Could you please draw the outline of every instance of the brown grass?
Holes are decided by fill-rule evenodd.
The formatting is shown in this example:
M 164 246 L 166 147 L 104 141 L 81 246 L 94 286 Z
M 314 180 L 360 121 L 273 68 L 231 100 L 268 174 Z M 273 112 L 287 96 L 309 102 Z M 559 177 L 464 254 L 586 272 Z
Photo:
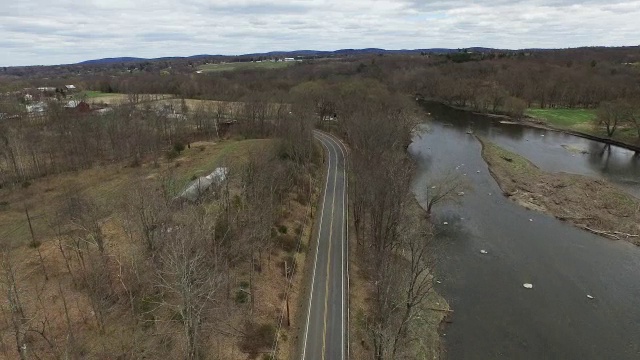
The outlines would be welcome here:
M 241 165 L 252 151 L 267 151 L 273 144 L 273 140 L 246 140 L 215 143 L 204 142 L 195 143 L 173 162 L 163 161 L 158 168 L 149 163 L 133 168 L 117 164 L 70 174 L 61 174 L 38 180 L 27 188 L 1 189 L 0 195 L 10 203 L 9 208 L 0 212 L 0 231 L 9 232 L 15 223 L 24 224 L 8 238 L 2 238 L 6 249 L 10 244 L 9 255 L 18 275 L 17 282 L 30 327 L 37 328 L 40 322 L 47 322 L 47 339 L 53 342 L 52 347 L 37 333 L 30 331 L 26 340 L 31 353 L 44 358 L 56 358 L 63 355 L 59 353 L 69 345 L 69 338 L 64 313 L 63 298 L 67 303 L 75 341 L 75 351 L 79 358 L 112 358 L 114 354 L 139 354 L 133 350 L 145 348 L 147 358 L 169 357 L 178 358 L 181 346 L 181 328 L 178 322 L 155 322 L 153 326 L 158 328 L 152 332 L 140 331 L 141 325 L 129 311 L 125 289 L 118 279 L 133 275 L 119 272 L 119 264 L 134 261 L 131 256 L 141 244 L 137 241 L 131 241 L 123 227 L 118 205 L 131 183 L 154 184 L 153 180 L 172 171 L 179 189 L 194 175 L 201 175 L 217 166 Z M 259 270 L 254 273 L 254 306 L 252 312 L 248 301 L 244 304 L 232 302 L 221 309 L 222 333 L 213 333 L 206 350 L 209 357 L 219 359 L 239 359 L 260 358 L 271 350 L 271 341 L 267 340 L 268 331 L 255 335 L 263 339 L 260 344 L 254 343 L 238 330 L 259 328 L 276 329 L 285 309 L 284 295 L 289 284 L 284 271 L 284 262 L 295 258 L 297 266 L 289 295 L 292 325 L 288 326 L 285 317 L 279 336 L 280 343 L 278 359 L 292 358 L 296 348 L 296 331 L 299 308 L 295 306 L 305 295 L 302 291 L 305 255 L 312 228 L 309 216 L 312 202 L 306 201 L 307 190 L 295 189 L 281 208 L 277 228 L 291 236 L 304 239 L 300 253 L 282 247 L 277 243 L 259 259 Z M 71 186 L 73 190 L 95 197 L 112 210 L 101 223 L 109 254 L 110 286 L 116 290 L 120 302 L 112 304 L 106 316 L 104 333 L 100 332 L 92 312 L 87 292 L 71 278 L 67 270 L 56 239 L 46 220 L 49 213 L 57 207 L 60 198 Z M 7 311 L 0 314 L 0 358 L 17 358 L 15 342 Z M 21 204 L 29 206 L 47 273 L 49 279 L 45 281 L 37 250 L 26 245 L 30 237 Z M 244 262 L 231 269 L 231 290 L 232 298 L 249 279 L 250 267 Z M 0 305 L 6 308 L 8 304 L 5 297 L 0 297 Z M 71 261 L 74 272 L 78 270 L 78 259 Z M 312 186 L 313 195 L 317 197 L 319 184 Z
M 114 208 L 116 202 L 122 198 L 130 185 L 138 182 L 152 184 L 152 180 L 171 173 L 175 177 L 176 189 L 182 189 L 194 175 L 201 176 L 211 171 L 221 164 L 242 162 L 251 151 L 255 151 L 271 144 L 270 140 L 247 140 L 243 141 L 200 142 L 192 143 L 190 149 L 185 149 L 181 156 L 171 162 L 160 158 L 159 167 L 154 167 L 152 162 L 148 162 L 139 167 L 130 167 L 119 164 L 98 167 L 77 172 L 59 174 L 31 181 L 31 185 L 27 188 L 17 187 L 0 189 L 0 199 L 9 204 L 0 208 L 0 246 L 16 247 L 28 244 L 31 238 L 24 209 L 28 207 L 36 237 L 40 241 L 44 241 L 53 235 L 48 221 L 53 211 L 59 206 L 61 198 L 68 191 L 87 194 L 107 207 Z
M 579 227 L 607 232 L 640 246 L 640 237 L 627 237 L 614 232 L 619 232 L 635 235 L 640 234 L 640 200 L 624 192 L 605 180 L 589 178 L 584 176 L 562 173 L 545 173 L 525 158 L 501 148 L 485 139 L 481 139 L 483 146 L 482 155 L 489 165 L 491 172 L 506 196 L 528 208 L 550 214 L 559 219 L 567 221 Z

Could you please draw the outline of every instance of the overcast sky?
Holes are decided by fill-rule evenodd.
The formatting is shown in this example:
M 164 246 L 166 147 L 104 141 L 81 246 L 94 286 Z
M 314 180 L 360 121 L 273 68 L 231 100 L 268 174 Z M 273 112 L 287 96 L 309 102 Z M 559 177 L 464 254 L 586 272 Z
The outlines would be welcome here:
M 137 0 L 0 0 L 0 66 L 73 63 L 96 58 L 129 56 L 140 57 L 185 56 L 200 54 L 232 54 L 303 49 L 326 50 L 373 47 L 392 49 L 445 47 L 456 48 L 479 46 L 514 49 L 536 47 L 554 48 L 601 45 L 611 46 L 640 45 L 640 1 L 596 0 L 473 0 L 270 0 Z

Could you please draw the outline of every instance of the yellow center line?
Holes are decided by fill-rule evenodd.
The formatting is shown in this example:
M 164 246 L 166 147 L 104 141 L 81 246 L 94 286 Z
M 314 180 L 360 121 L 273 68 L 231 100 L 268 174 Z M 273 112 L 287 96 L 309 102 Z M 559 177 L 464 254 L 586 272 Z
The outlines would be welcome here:
M 328 255 L 326 276 L 325 289 L 324 319 L 323 325 L 322 340 L 322 359 L 325 360 L 326 339 L 327 317 L 327 311 L 329 295 L 329 279 L 331 258 L 331 254 L 333 227 L 334 214 L 335 204 L 336 191 L 337 175 L 337 163 L 336 161 L 334 179 L 333 194 L 331 212 L 331 218 L 329 232 L 329 242 Z M 328 155 L 332 156 L 331 155 L 330 150 Z

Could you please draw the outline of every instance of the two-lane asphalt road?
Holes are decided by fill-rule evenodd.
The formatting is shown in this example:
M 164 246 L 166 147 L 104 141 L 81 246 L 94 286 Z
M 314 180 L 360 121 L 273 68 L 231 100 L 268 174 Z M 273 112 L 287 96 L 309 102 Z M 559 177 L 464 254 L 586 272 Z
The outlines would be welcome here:
M 328 134 L 317 131 L 313 134 L 321 142 L 327 153 L 327 175 L 319 218 L 317 224 L 317 234 L 307 318 L 302 347 L 302 360 L 342 360 L 348 358 L 348 274 L 347 207 L 346 150 L 341 142 Z

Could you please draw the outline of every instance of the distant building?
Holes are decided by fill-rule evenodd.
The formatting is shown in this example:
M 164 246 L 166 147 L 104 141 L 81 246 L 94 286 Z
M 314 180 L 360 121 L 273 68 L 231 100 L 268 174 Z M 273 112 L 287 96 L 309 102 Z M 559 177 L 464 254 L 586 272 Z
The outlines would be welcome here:
M 74 100 L 67 102 L 67 104 L 63 107 L 67 110 L 73 110 L 79 112 L 86 113 L 91 111 L 90 105 L 87 103 L 83 101 L 75 100 Z
M 284 61 L 287 62 L 291 62 L 295 61 L 295 58 L 284 58 Z
M 26 110 L 28 114 L 33 115 L 39 115 L 45 113 L 47 108 L 47 104 L 43 102 L 37 102 L 37 103 L 26 105 Z
M 71 92 L 73 92 L 77 90 L 76 86 L 74 85 L 66 85 L 64 86 L 66 90 L 66 91 Z
M 105 115 L 110 113 L 114 111 L 114 109 L 109 107 L 104 107 L 106 108 L 102 108 L 94 110 L 94 114 L 95 113 L 99 115 Z

